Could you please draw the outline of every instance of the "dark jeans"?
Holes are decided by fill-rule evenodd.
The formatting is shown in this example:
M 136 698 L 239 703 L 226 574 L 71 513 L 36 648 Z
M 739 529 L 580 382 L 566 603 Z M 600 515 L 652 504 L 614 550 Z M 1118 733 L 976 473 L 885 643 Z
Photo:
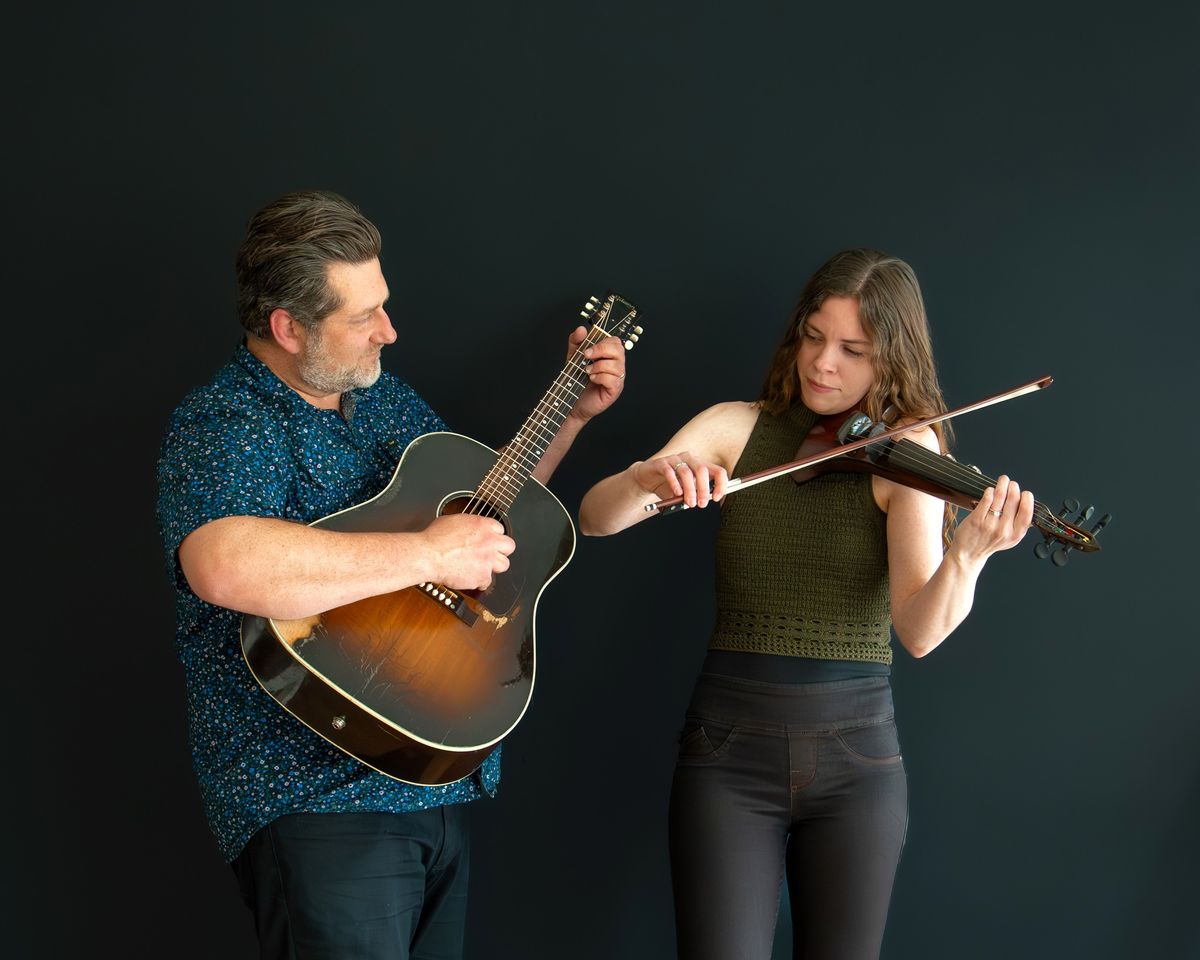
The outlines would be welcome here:
M 794 929 L 794 957 L 809 960 L 867 960 L 878 956 L 893 882 L 907 827 L 907 784 L 894 720 L 890 684 L 885 676 L 821 683 L 775 684 L 702 674 L 694 691 L 682 735 L 670 802 L 670 848 L 679 956 L 688 960 L 767 960 L 771 955 L 781 886 L 786 871 Z
M 460 804 L 410 813 L 348 813 L 298 814 L 281 817 L 256 833 L 233 864 L 244 900 L 253 913 L 263 960 L 457 960 L 462 956 L 469 867 L 466 813 Z

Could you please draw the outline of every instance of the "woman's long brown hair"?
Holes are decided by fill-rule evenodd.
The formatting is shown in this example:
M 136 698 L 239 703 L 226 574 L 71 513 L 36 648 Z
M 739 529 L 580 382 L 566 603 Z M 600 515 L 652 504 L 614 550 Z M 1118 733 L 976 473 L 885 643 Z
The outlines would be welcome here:
M 779 415 L 800 398 L 796 359 L 807 320 L 831 295 L 857 298 L 861 324 L 870 339 L 874 381 L 863 401 L 861 411 L 876 422 L 887 414 L 890 420 L 919 419 L 942 413 L 946 408 L 937 377 L 926 313 L 918 281 L 910 265 L 895 257 L 869 248 L 854 248 L 837 253 L 815 272 L 804 288 L 766 374 L 759 398 L 760 407 Z M 947 502 L 943 527 L 943 544 L 948 546 L 957 508 Z M 948 422 L 933 425 L 942 452 L 947 454 L 951 435 Z

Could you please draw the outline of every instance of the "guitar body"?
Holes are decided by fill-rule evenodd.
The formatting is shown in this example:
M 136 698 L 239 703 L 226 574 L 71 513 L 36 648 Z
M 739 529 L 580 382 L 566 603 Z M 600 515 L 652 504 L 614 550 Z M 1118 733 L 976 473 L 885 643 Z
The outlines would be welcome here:
M 507 571 L 496 576 L 488 590 L 452 592 L 437 584 L 419 585 L 352 603 L 304 620 L 282 621 L 246 616 L 242 626 L 242 651 L 254 677 L 279 704 L 338 748 L 390 777 L 420 785 L 448 784 L 469 775 L 517 724 L 530 703 L 535 675 L 535 615 L 540 594 L 569 561 L 575 548 L 575 530 L 567 510 L 549 490 L 530 478 L 507 509 L 494 512 L 518 544 Z M 372 500 L 314 522 L 313 526 L 336 531 L 416 532 L 444 513 L 460 512 L 497 461 L 497 452 L 465 436 L 444 432 L 423 435 L 408 445 L 388 486 Z

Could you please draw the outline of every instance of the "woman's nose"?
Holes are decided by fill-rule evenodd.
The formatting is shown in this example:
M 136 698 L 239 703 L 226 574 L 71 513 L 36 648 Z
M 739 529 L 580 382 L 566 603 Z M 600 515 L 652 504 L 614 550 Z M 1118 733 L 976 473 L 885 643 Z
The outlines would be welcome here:
M 825 345 L 819 353 L 816 359 L 816 364 L 820 369 L 831 370 L 836 368 L 836 354 L 833 345 Z

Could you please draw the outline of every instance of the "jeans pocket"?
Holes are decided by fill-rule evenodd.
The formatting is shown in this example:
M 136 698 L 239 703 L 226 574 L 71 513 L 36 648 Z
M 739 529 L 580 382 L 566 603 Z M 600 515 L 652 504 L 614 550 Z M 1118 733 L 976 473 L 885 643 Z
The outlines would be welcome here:
M 891 764 L 900 762 L 902 758 L 895 719 L 890 717 L 884 720 L 837 731 L 837 737 L 847 753 L 859 761 L 870 764 Z
M 680 733 L 678 759 L 682 763 L 704 763 L 717 759 L 727 751 L 736 734 L 736 727 L 730 724 L 703 718 L 689 717 Z

